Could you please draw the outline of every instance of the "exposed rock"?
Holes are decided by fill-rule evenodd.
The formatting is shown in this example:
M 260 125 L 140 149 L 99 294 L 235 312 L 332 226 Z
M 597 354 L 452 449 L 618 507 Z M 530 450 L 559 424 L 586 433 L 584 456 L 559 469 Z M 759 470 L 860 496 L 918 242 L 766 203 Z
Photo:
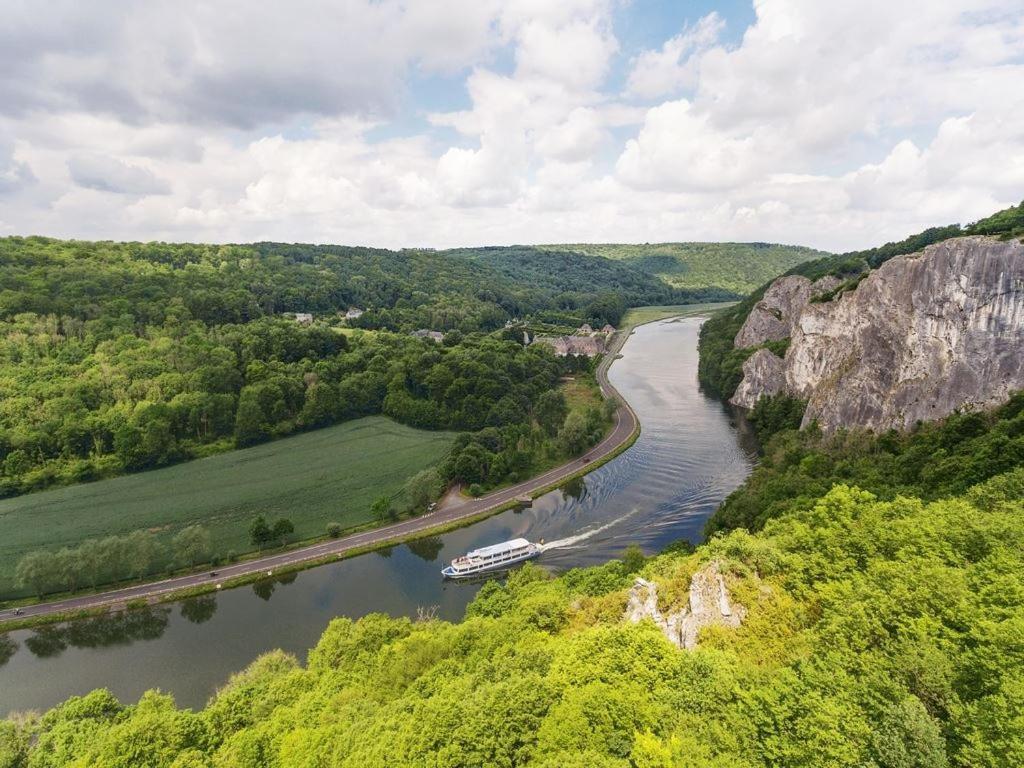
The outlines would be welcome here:
M 785 365 L 783 359 L 766 349 L 759 349 L 744 362 L 743 369 L 744 377 L 730 401 L 732 404 L 747 408 L 753 408 L 761 396 L 770 396 L 783 392 L 786 386 Z
M 811 281 L 801 276 L 786 276 L 774 281 L 765 292 L 761 300 L 757 302 L 749 314 L 734 340 L 734 346 L 738 348 L 757 346 L 769 341 L 780 340 L 791 336 L 791 328 L 799 312 L 810 298 Z
M 688 606 L 664 616 L 657 606 L 657 585 L 644 579 L 637 577 L 630 591 L 625 617 L 634 624 L 646 618 L 652 620 L 675 646 L 690 650 L 696 647 L 699 631 L 704 627 L 712 625 L 739 627 L 745 614 L 743 607 L 731 603 L 728 591 L 716 560 L 695 574 L 691 580 Z
M 919 253 L 890 259 L 853 289 L 831 302 L 807 303 L 799 312 L 783 364 L 786 393 L 808 400 L 804 426 L 815 420 L 827 432 L 843 426 L 880 430 L 911 427 L 915 422 L 942 418 L 956 411 L 991 407 L 1005 401 L 1011 393 L 1024 388 L 1024 244 L 975 236 L 938 242 Z M 776 375 L 763 358 L 753 365 L 741 385 L 743 405 L 754 404 L 759 396 L 778 393 Z

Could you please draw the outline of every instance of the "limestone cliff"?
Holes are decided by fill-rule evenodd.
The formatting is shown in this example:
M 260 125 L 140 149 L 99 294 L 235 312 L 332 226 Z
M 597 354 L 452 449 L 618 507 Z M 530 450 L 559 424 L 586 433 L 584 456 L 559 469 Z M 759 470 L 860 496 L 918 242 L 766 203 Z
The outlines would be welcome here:
M 943 241 L 914 254 L 892 258 L 839 298 L 821 303 L 811 302 L 810 281 L 781 278 L 764 295 L 789 316 L 791 342 L 783 360 L 762 349 L 746 361 L 743 380 L 732 399 L 735 404 L 751 408 L 761 396 L 783 392 L 808 400 L 804 426 L 815 420 L 826 432 L 842 426 L 880 430 L 909 427 L 916 422 L 941 418 L 953 412 L 990 407 L 1005 401 L 1013 391 L 1024 389 L 1024 243 L 974 236 Z M 777 337 L 778 329 L 752 313 L 736 338 L 748 345 Z
M 625 618 L 634 623 L 647 619 L 652 620 L 672 643 L 681 648 L 691 650 L 697 646 L 699 631 L 706 626 L 719 625 L 733 627 L 739 627 L 745 615 L 745 609 L 731 603 L 729 593 L 717 562 L 712 562 L 696 573 L 691 579 L 688 605 L 667 615 L 663 614 L 658 607 L 657 588 L 655 584 L 638 577 L 630 591 Z

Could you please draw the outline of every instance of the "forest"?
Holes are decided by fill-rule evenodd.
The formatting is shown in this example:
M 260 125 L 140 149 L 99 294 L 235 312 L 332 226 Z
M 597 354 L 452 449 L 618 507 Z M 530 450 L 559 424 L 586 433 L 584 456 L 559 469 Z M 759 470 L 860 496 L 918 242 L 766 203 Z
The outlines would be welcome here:
M 1024 236 L 1024 200 L 1019 205 L 1005 209 L 978 221 L 964 226 L 957 224 L 931 228 L 897 242 L 891 242 L 879 247 L 806 261 L 769 280 L 737 304 L 716 314 L 701 328 L 700 345 L 699 381 L 706 392 L 724 400 L 731 398 L 742 378 L 742 365 L 757 348 L 735 349 L 733 341 L 751 310 L 774 279 L 786 275 L 802 275 L 813 281 L 830 274 L 843 279 L 843 284 L 830 295 L 816 298 L 825 301 L 840 292 L 851 288 L 870 271 L 894 256 L 914 253 L 929 245 L 955 237 L 967 235 L 984 235 L 1003 238 Z M 783 354 L 788 340 L 763 345 L 778 354 Z
M 473 252 L 387 251 L 354 248 L 268 244 L 221 246 L 58 241 L 39 238 L 0 239 L 0 477 L 0 494 L 9 495 L 157 467 L 365 415 L 381 413 L 413 427 L 475 432 L 486 427 L 505 432 L 476 440 L 469 453 L 502 454 L 500 461 L 479 456 L 449 465 L 467 481 L 492 484 L 528 465 L 521 455 L 535 401 L 564 375 L 587 365 L 555 358 L 542 347 L 523 348 L 521 334 L 502 331 L 509 318 L 535 317 L 573 327 L 582 321 L 618 323 L 626 307 L 639 303 L 727 297 L 732 294 L 714 289 L 686 293 L 613 261 L 520 249 L 479 249 Z M 443 345 L 415 338 L 408 332 L 422 328 L 446 332 Z M 303 326 L 284 315 L 292 311 L 314 314 L 315 322 Z M 366 310 L 343 328 L 339 315 L 351 306 Z
M 906 496 L 884 501 L 861 489 L 840 485 L 768 522 L 758 534 L 740 530 L 715 537 L 692 552 L 684 546 L 646 560 L 641 555 L 549 579 L 541 569 L 527 566 L 506 581 L 485 584 L 459 624 L 371 615 L 357 621 L 334 619 L 304 664 L 280 651 L 269 653 L 232 678 L 200 711 L 178 709 L 170 696 L 151 690 L 136 704 L 122 704 L 104 689 L 71 699 L 40 716 L 29 714 L 0 723 L 0 765 L 10 768 L 85 766 L 104 768 L 375 766 L 543 766 L 547 768 L 673 768 L 873 766 L 880 768 L 996 768 L 1024 763 L 1024 668 L 1020 640 L 1024 627 L 1024 478 L 1020 469 L 932 503 Z M 638 574 L 655 583 L 665 610 L 684 600 L 691 576 L 708 562 L 717 562 L 735 603 L 745 610 L 740 628 L 707 627 L 693 651 L 678 650 L 652 623 L 623 621 L 629 585 Z
M 758 530 L 772 519 L 802 508 L 837 484 L 854 484 L 884 500 L 904 496 L 933 500 L 965 493 L 969 488 L 997 475 L 1024 468 L 1024 392 L 1018 392 L 1009 402 L 989 412 L 958 413 L 940 421 L 920 424 L 908 432 L 889 431 L 880 435 L 858 430 L 826 435 L 814 426 L 798 430 L 802 408 L 794 415 L 791 404 L 783 402 L 781 411 L 792 416 L 787 426 L 784 419 L 775 425 L 773 433 L 761 432 L 765 444 L 761 460 L 747 481 L 729 496 L 707 522 L 707 535 L 739 528 Z M 763 398 L 752 413 L 756 424 L 760 409 L 771 405 L 773 398 Z M 1018 496 L 1024 500 L 1024 483 L 1017 487 Z

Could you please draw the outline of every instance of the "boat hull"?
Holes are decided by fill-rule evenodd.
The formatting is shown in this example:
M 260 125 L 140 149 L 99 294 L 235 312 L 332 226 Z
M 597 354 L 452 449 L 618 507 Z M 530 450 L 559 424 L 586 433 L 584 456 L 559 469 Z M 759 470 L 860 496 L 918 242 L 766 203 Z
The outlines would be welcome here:
M 511 567 L 535 558 L 540 555 L 540 547 L 533 547 L 530 551 L 520 556 L 502 561 L 470 568 L 456 569 L 449 565 L 442 569 L 442 575 L 447 579 L 455 580 L 466 579 L 471 579 L 485 574 L 503 571 Z

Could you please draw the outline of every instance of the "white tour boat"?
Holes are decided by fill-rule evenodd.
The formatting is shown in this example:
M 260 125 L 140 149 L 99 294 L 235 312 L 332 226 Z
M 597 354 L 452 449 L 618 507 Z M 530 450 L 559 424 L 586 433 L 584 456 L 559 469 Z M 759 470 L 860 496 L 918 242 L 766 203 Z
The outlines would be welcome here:
M 500 570 L 538 556 L 541 552 L 541 546 L 522 538 L 512 540 L 476 549 L 454 559 L 449 566 L 442 569 L 442 573 L 447 579 L 467 578 L 491 571 Z

